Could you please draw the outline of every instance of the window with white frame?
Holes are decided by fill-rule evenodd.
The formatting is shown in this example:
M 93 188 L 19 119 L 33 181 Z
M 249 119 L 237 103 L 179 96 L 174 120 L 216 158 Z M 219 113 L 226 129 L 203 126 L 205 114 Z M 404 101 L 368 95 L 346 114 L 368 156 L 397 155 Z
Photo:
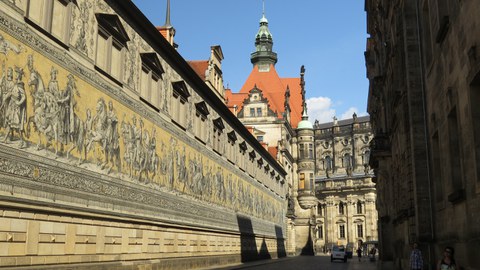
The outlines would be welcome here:
M 206 123 L 209 112 L 206 103 L 203 101 L 200 102 L 195 104 L 196 112 L 194 122 L 194 130 L 195 136 L 203 142 L 206 142 L 207 125 Z
M 118 16 L 110 14 L 98 14 L 97 12 L 96 16 L 98 24 L 97 44 L 96 51 L 96 57 L 95 64 L 97 68 L 101 70 L 104 75 L 111 77 L 120 82 L 123 80 L 124 50 L 127 47 L 126 44 L 129 38 L 118 17 Z
M 339 238 L 345 238 L 345 224 L 340 224 L 339 227 Z
M 140 96 L 142 100 L 146 102 L 151 106 L 158 110 L 160 105 L 160 91 L 162 91 L 161 86 L 162 85 L 161 81 L 162 75 L 164 71 L 156 54 L 157 53 L 141 53 L 142 67 L 140 87 Z
M 187 104 L 190 94 L 184 81 L 178 81 L 172 83 L 173 90 L 172 95 L 173 99 L 170 101 L 172 102 L 171 107 L 171 115 L 172 121 L 184 129 L 186 125 L 186 120 Z
M 70 34 L 70 25 L 73 1 L 71 0 L 28 0 L 27 5 L 26 18 L 38 26 L 46 32 L 50 34 L 60 41 L 65 44 L 68 43 Z

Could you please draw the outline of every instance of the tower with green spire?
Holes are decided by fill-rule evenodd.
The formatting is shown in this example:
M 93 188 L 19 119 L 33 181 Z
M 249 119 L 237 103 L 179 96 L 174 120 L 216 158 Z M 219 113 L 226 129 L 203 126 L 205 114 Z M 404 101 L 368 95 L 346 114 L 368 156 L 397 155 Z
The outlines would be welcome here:
M 257 65 L 260 71 L 269 71 L 270 65 L 275 65 L 277 61 L 277 54 L 273 50 L 273 37 L 269 30 L 268 25 L 268 21 L 265 16 L 265 12 L 263 8 L 263 15 L 260 21 L 260 26 L 255 39 L 255 45 L 256 51 L 251 54 L 251 61 L 254 66 Z

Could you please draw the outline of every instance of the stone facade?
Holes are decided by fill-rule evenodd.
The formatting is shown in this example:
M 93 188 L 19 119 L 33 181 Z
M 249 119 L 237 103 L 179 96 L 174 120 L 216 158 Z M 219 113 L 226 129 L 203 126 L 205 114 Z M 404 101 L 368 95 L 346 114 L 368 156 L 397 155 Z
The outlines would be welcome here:
M 318 199 L 318 204 L 314 212 L 316 237 L 315 245 L 317 252 L 324 252 L 335 244 L 344 245 L 351 251 L 356 249 L 364 243 L 375 243 L 378 239 L 377 225 L 376 196 L 375 183 L 372 182 L 373 173 L 368 164 L 370 153 L 370 142 L 373 137 L 368 117 L 359 117 L 354 117 L 350 119 L 321 124 L 317 122 L 314 126 L 315 130 L 316 180 L 316 195 Z
M 277 159 L 287 173 L 286 180 L 288 184 L 287 235 L 287 253 L 294 255 L 311 255 L 325 251 L 334 244 L 348 245 L 352 248 L 357 247 L 359 242 L 377 241 L 377 213 L 375 209 L 376 196 L 375 185 L 372 181 L 372 172 L 368 164 L 372 135 L 368 117 L 357 118 L 355 114 L 352 119 L 312 125 L 308 120 L 305 95 L 306 94 L 305 67 L 300 67 L 300 78 L 280 78 L 275 69 L 277 55 L 273 50 L 273 39 L 268 27 L 268 21 L 264 15 L 260 20 L 260 26 L 255 41 L 256 51 L 251 54 L 253 69 L 239 93 L 227 92 L 227 104 L 243 124 L 252 128 L 252 132 Z M 338 208 L 340 203 L 345 203 L 345 211 L 340 214 Z
M 287 188 L 285 180 L 286 172 L 236 118 L 171 45 L 136 9 L 130 1 L 47 1 L 0 1 L 0 61 L 2 65 L 0 76 L 0 266 L 30 266 L 34 268 L 49 264 L 95 263 L 107 268 L 122 262 L 155 264 L 158 269 L 188 269 L 285 255 Z
M 458 1 L 396 1 L 366 0 L 365 4 L 367 15 L 369 37 L 366 52 L 367 75 L 370 81 L 368 108 L 371 118 L 374 137 L 370 163 L 374 169 L 377 184 L 380 240 L 380 257 L 383 269 L 405 269 L 412 243 L 417 241 L 424 255 L 425 269 L 431 269 L 441 257 L 445 246 L 453 246 L 458 263 L 466 269 L 479 269 L 478 252 L 480 245 L 479 237 L 480 189 L 480 162 L 478 116 L 480 64 L 479 50 L 480 38 L 480 3 L 474 0 Z

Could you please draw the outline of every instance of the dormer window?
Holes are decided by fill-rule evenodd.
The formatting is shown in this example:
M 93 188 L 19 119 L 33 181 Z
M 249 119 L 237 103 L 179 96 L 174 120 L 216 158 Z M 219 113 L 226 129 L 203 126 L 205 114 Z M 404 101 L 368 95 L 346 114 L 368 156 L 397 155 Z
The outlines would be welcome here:
M 27 10 L 26 12 L 27 22 L 30 22 L 39 27 L 41 31 L 46 33 L 52 36 L 64 45 L 68 43 L 70 34 L 70 26 L 73 1 L 69 0 L 29 0 L 27 4 Z
M 110 14 L 96 14 L 98 25 L 96 57 L 96 68 L 106 76 L 114 79 L 120 85 L 123 79 L 124 55 L 124 51 L 129 38 L 118 17 L 118 16 Z
M 172 95 L 173 97 L 171 106 L 172 108 L 171 113 L 172 121 L 181 127 L 185 129 L 186 122 L 187 104 L 190 94 L 184 81 L 179 81 L 175 82 L 172 82 L 172 89 L 173 87 Z
M 142 67 L 140 87 L 140 96 L 141 100 L 145 102 L 155 109 L 155 110 L 159 111 L 160 101 L 161 81 L 162 76 L 164 72 L 156 53 L 141 53 Z

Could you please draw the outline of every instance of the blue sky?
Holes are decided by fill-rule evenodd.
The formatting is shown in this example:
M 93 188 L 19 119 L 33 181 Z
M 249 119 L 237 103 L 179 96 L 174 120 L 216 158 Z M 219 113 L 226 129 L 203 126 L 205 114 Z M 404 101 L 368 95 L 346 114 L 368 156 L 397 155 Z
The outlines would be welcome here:
M 306 71 L 305 75 L 309 117 L 312 122 L 317 119 L 321 122 L 331 122 L 334 115 L 340 119 L 351 118 L 354 111 L 359 115 L 366 115 L 366 109 L 368 90 L 368 82 L 365 69 L 364 54 L 367 36 L 366 29 L 366 15 L 364 11 L 364 0 L 303 0 L 299 1 L 287 0 L 265 0 L 265 15 L 268 20 L 274 43 L 273 49 L 278 55 L 276 69 L 281 77 L 299 77 L 300 65 L 305 65 Z M 254 50 L 255 36 L 259 27 L 259 21 L 262 16 L 262 0 L 171 0 L 171 23 L 176 29 L 175 41 L 179 46 L 178 51 L 186 60 L 208 60 L 211 45 L 220 45 L 224 54 L 222 65 L 225 86 L 231 88 L 233 92 L 238 92 L 252 69 L 250 55 Z M 132 0 L 156 27 L 165 24 L 166 0 Z

